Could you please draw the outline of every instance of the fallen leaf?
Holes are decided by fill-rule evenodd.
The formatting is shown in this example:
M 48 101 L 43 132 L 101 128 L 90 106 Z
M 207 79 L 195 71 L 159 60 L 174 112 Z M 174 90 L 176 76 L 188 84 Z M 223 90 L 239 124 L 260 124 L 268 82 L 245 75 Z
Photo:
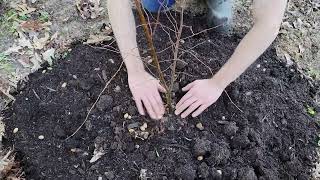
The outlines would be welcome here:
M 43 53 L 42 54 L 43 60 L 48 62 L 50 66 L 51 66 L 53 62 L 51 61 L 56 57 L 54 56 L 55 50 L 56 49 L 52 48 L 50 49 L 49 49 Z
M 23 32 L 19 31 L 18 30 L 19 37 L 18 41 L 17 39 L 18 46 L 32 48 L 32 45 L 30 41 Z
M 90 35 L 88 40 L 82 44 L 97 44 L 104 41 L 108 41 L 112 40 L 113 37 L 112 36 L 104 35 Z
M 35 49 L 43 49 L 45 46 L 49 41 L 50 36 L 48 32 L 46 32 L 44 37 L 39 39 L 37 38 L 39 37 L 34 37 L 33 41 L 33 45 Z
M 37 53 L 36 52 L 32 58 L 30 58 L 30 62 L 31 61 L 33 65 L 31 71 L 34 72 L 41 68 L 42 60 L 39 54 Z
M 93 156 L 90 160 L 89 162 L 92 163 L 96 162 L 98 160 L 104 155 L 105 155 L 105 153 L 103 149 L 101 148 L 97 149 L 94 150 L 94 155 Z
M 17 46 L 15 43 L 13 46 L 8 49 L 4 52 L 5 55 L 9 55 L 13 53 L 19 53 L 19 49 L 20 50 L 23 48 L 21 46 Z

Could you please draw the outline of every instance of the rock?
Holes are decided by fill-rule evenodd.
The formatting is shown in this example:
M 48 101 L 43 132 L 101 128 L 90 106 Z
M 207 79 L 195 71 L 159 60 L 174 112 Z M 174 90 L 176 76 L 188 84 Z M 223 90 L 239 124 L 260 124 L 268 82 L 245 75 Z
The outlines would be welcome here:
M 107 180 L 112 180 L 116 177 L 115 176 L 113 171 L 107 171 L 109 172 L 105 172 L 104 175 L 105 175 Z
M 120 86 L 117 85 L 114 90 L 116 92 L 120 92 L 121 90 Z
M 212 180 L 221 180 L 222 178 L 222 171 L 217 169 L 214 167 L 213 166 L 210 170 L 210 172 Z
M 196 126 L 200 131 L 204 130 L 204 125 L 203 127 L 202 123 L 197 123 Z
M 66 132 L 65 131 L 61 126 L 57 125 L 58 126 L 55 126 L 54 130 L 54 134 L 59 138 L 65 138 L 66 136 Z
M 231 122 L 233 123 L 229 123 L 225 125 L 224 126 L 224 134 L 230 137 L 235 135 L 239 128 L 237 127 L 235 122 Z
M 96 103 L 96 107 L 100 110 L 98 111 L 102 111 L 111 110 L 113 106 L 113 98 L 111 96 L 107 95 L 102 95 L 99 100 L 97 104 Z
M 42 135 L 38 136 L 39 141 L 40 140 L 43 140 L 45 138 L 43 137 L 45 136 Z
M 204 162 L 202 162 L 198 168 L 198 177 L 201 178 L 208 178 L 210 174 L 209 168 L 210 169 L 206 163 Z
M 13 133 L 16 134 L 17 133 L 19 129 L 18 128 L 14 128 Z
M 226 164 L 231 155 L 229 145 L 224 142 L 220 143 L 215 143 L 211 145 L 211 149 L 213 149 L 209 152 L 212 154 L 208 157 L 207 162 L 212 166 L 218 165 L 222 165 Z
M 243 169 L 242 167 L 239 171 L 238 169 L 238 179 L 241 180 L 258 180 L 258 179 L 255 173 L 253 168 L 245 167 Z
M 211 142 L 209 140 L 203 139 L 196 139 L 196 140 L 195 144 L 193 148 L 193 152 L 195 157 L 202 156 L 206 155 L 207 154 L 211 151 Z
M 176 171 L 174 172 L 175 176 L 179 179 L 188 180 L 194 180 L 196 177 L 196 170 L 191 166 L 193 165 L 187 164 L 185 165 L 180 167 L 174 170 Z

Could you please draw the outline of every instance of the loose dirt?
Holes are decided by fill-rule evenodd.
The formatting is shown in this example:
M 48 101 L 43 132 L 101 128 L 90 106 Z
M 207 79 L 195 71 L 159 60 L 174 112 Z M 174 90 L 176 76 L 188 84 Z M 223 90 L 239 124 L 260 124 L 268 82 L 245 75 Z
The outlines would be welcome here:
M 76 45 L 67 57 L 56 62 L 51 70 L 45 67 L 30 75 L 28 83 L 19 85 L 15 103 L 4 112 L 6 127 L 6 143 L 15 147 L 18 157 L 22 162 L 27 179 L 96 179 L 101 176 L 105 179 L 144 179 L 148 177 L 152 179 L 238 179 L 243 180 L 310 179 L 317 157 L 316 153 L 318 128 L 314 118 L 307 112 L 308 107 L 314 107 L 316 111 L 320 110 L 312 101 L 319 87 L 313 84 L 297 71 L 295 66 L 288 67 L 277 58 L 274 48 L 271 48 L 238 79 L 228 87 L 219 100 L 198 118 L 183 119 L 168 113 L 161 121 L 154 121 L 149 118 L 138 115 L 127 84 L 127 77 L 124 67 L 109 86 L 83 128 L 73 137 L 66 140 L 82 123 L 89 109 L 106 83 L 116 71 L 122 61 L 119 54 L 108 50 L 81 45 Z M 228 59 L 241 39 L 237 36 L 227 37 L 211 32 L 187 38 L 182 43 L 181 59 L 187 63 L 178 63 L 177 81 L 173 99 L 175 102 L 184 95 L 179 89 L 197 78 L 207 78 L 217 71 Z M 159 52 L 167 47 L 168 35 L 159 27 L 155 34 L 154 41 Z M 170 73 L 168 60 L 172 58 L 171 48 L 159 53 L 162 67 L 168 78 Z M 196 33 L 199 29 L 202 19 L 185 17 L 185 24 L 193 26 Z M 141 49 L 146 49 L 144 37 L 139 27 L 138 39 Z M 95 151 L 103 155 L 95 163 L 89 163 Z M 191 33 L 186 29 L 183 37 L 187 37 Z M 142 56 L 147 58 L 148 54 L 142 50 Z M 200 122 L 204 128 L 195 127 Z M 14 128 L 20 129 L 17 133 L 13 133 Z M 142 125 L 147 122 L 147 127 Z M 165 21 L 165 25 L 171 24 Z

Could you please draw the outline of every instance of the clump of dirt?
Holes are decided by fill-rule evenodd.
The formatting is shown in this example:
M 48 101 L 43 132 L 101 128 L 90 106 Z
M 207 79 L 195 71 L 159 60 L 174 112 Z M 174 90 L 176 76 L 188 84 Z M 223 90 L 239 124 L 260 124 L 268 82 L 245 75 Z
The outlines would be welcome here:
M 226 179 L 272 180 L 281 179 L 310 179 L 317 157 L 316 153 L 318 128 L 313 117 L 307 113 L 307 107 L 315 107 L 317 112 L 320 109 L 312 102 L 318 87 L 310 83 L 293 67 L 289 68 L 277 59 L 275 51 L 272 47 L 236 81 L 229 86 L 219 100 L 198 118 L 190 118 L 184 119 L 168 114 L 160 122 L 138 115 L 127 84 L 127 76 L 124 68 L 109 86 L 83 128 L 71 138 L 66 140 L 80 125 L 108 79 L 112 76 L 121 63 L 121 56 L 113 51 L 81 45 L 76 45 L 69 56 L 55 64 L 52 70 L 45 68 L 29 76 L 29 82 L 20 87 L 15 103 L 5 112 L 7 142 L 15 147 L 23 163 L 27 179 L 96 179 L 101 176 L 105 179 L 142 179 L 148 177 L 154 179 Z M 237 36 L 227 37 L 211 32 L 183 39 L 180 56 L 186 63 L 179 67 L 174 102 L 184 95 L 179 89 L 196 78 L 205 78 L 218 71 L 230 56 L 240 40 Z M 171 65 L 165 60 L 172 59 L 167 33 L 159 27 L 155 34 L 154 41 L 159 53 L 163 70 Z M 186 25 L 197 27 L 201 20 L 186 17 Z M 138 39 L 142 50 L 146 48 L 145 39 L 139 28 Z M 170 22 L 162 20 L 163 24 L 169 26 Z M 187 37 L 190 33 L 187 29 L 183 35 Z M 199 130 L 196 126 L 199 122 L 203 125 Z M 13 128 L 18 128 L 19 132 L 13 133 Z M 149 55 L 142 51 L 142 57 Z M 167 79 L 170 73 L 165 70 Z M 93 156 L 99 160 L 93 162 Z

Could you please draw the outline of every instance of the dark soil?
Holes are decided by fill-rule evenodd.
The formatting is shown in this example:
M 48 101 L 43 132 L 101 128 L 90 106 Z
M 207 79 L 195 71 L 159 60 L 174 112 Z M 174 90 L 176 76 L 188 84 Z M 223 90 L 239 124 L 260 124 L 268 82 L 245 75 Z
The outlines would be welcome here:
M 78 128 L 85 118 L 88 111 L 105 84 L 115 72 L 121 62 L 119 54 L 101 49 L 80 45 L 76 45 L 67 58 L 57 62 L 51 70 L 47 69 L 45 74 L 42 70 L 30 75 L 28 84 L 22 84 L 16 102 L 4 113 L 6 126 L 7 140 L 9 145 L 14 145 L 18 156 L 23 163 L 27 179 L 96 179 L 100 176 L 104 179 L 170 179 L 261 180 L 294 179 L 305 180 L 310 179 L 316 158 L 317 136 L 318 128 L 314 118 L 307 113 L 307 106 L 318 108 L 312 101 L 318 87 L 309 82 L 292 67 L 288 67 L 277 59 L 274 48 L 270 49 L 235 82 L 230 85 L 217 102 L 198 118 L 181 119 L 168 113 L 162 121 L 154 121 L 138 115 L 127 84 L 127 76 L 124 68 L 107 89 L 82 129 L 72 138 L 64 140 Z M 232 53 L 240 40 L 238 36 L 224 37 L 211 31 L 185 40 L 181 48 L 189 51 L 181 51 L 181 57 L 186 63 L 178 63 L 178 78 L 174 94 L 175 102 L 183 95 L 178 89 L 195 79 L 210 77 L 210 72 L 199 60 L 211 67 L 215 74 Z M 159 27 L 155 36 L 155 43 L 159 51 L 167 47 L 167 35 Z M 106 153 L 94 163 L 89 163 L 95 149 Z M 172 51 L 169 49 L 159 54 L 161 60 L 172 59 Z M 186 17 L 186 23 L 197 28 L 201 20 Z M 146 42 L 140 31 L 138 39 L 144 50 Z M 145 133 L 138 128 L 146 122 L 148 126 Z M 171 65 L 164 60 L 161 64 L 164 70 Z M 205 127 L 200 131 L 195 125 L 200 122 Z M 131 119 L 124 119 L 124 113 L 131 114 Z M 186 27 L 184 36 L 191 35 Z M 20 128 L 16 134 L 12 133 L 14 128 Z M 145 52 L 140 52 L 144 58 L 149 55 Z M 61 87 L 64 82 L 68 83 L 65 88 Z M 127 128 L 136 130 L 130 133 Z M 38 139 L 40 135 L 44 136 L 43 140 Z

